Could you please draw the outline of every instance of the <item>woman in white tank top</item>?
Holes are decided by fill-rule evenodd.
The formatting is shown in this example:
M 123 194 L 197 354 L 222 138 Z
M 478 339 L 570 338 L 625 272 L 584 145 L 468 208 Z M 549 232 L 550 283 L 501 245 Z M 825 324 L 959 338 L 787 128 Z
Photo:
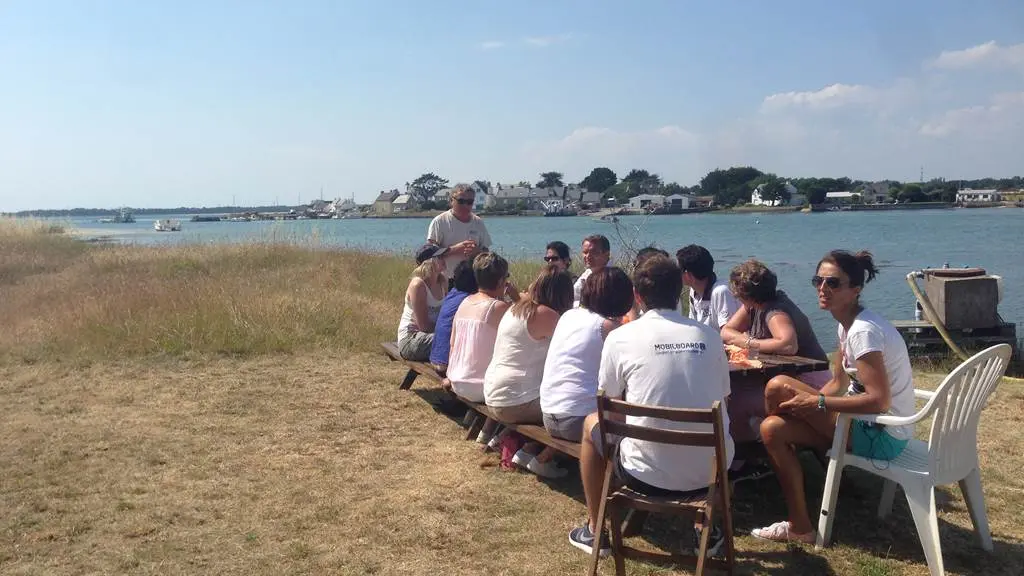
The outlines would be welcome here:
M 573 307 L 573 288 L 571 276 L 554 265 L 547 265 L 528 289 L 527 296 L 514 305 L 499 323 L 493 357 L 484 377 L 484 395 L 487 405 L 492 407 L 500 420 L 511 423 L 542 424 L 543 420 L 540 402 L 540 389 L 544 366 L 551 338 L 561 314 Z M 530 442 L 513 457 L 513 462 L 539 475 L 547 477 L 562 477 L 567 472 L 550 462 L 555 451 Z
M 400 356 L 407 360 L 423 361 L 428 360 L 433 341 L 434 326 L 447 288 L 444 259 L 432 257 L 439 250 L 435 247 L 428 245 L 421 249 L 417 255 L 418 266 L 414 271 L 406 292 L 403 310 L 397 333 L 397 343 Z
M 582 287 L 580 306 L 563 314 L 553 334 L 545 362 L 540 392 L 541 405 L 545 427 L 554 436 L 576 442 L 581 441 L 584 417 L 595 411 L 599 369 L 604 339 L 609 332 L 620 325 L 621 318 L 631 310 L 634 300 L 632 283 L 627 275 L 618 267 L 607 267 L 591 274 Z

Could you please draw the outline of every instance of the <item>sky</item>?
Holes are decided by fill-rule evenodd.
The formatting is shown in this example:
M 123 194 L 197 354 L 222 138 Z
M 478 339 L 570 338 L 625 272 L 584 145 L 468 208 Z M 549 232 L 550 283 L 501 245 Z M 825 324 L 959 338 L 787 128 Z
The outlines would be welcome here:
M 596 166 L 608 166 L 620 175 L 639 167 L 685 185 L 695 185 L 708 170 L 746 164 L 787 177 L 824 176 L 911 181 L 934 178 L 1006 177 L 1024 173 L 1024 3 L 1019 0 L 935 0 L 816 2 L 801 0 L 516 0 L 311 0 L 275 1 L 0 0 L 0 211 L 82 207 L 153 207 L 281 204 L 350 196 L 369 203 L 381 189 L 400 188 L 426 171 L 456 181 L 518 182 L 554 170 L 577 182 Z

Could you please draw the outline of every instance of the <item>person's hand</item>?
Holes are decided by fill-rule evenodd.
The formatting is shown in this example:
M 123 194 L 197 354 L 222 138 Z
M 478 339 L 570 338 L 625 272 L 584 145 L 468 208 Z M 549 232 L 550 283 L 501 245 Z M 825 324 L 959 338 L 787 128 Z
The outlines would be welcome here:
M 464 257 L 469 257 L 477 250 L 477 243 L 472 240 L 466 240 L 455 244 L 449 248 L 449 251 Z
M 786 390 L 794 394 L 792 397 L 778 405 L 778 412 L 791 414 L 805 418 L 819 411 L 818 404 L 818 395 L 794 389 L 787 385 Z

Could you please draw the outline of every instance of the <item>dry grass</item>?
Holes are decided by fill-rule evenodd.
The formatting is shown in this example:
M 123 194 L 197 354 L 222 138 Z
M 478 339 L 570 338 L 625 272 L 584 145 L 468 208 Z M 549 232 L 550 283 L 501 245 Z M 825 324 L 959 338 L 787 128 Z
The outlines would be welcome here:
M 587 559 L 565 542 L 567 530 L 583 517 L 577 476 L 548 485 L 527 474 L 500 472 L 494 456 L 482 456 L 454 420 L 433 410 L 440 397 L 430 390 L 397 391 L 403 371 L 374 352 L 375 343 L 390 337 L 409 265 L 391 258 L 269 245 L 174 248 L 88 246 L 37 231 L 5 233 L 0 226 L 0 321 L 8 328 L 0 338 L 0 351 L 7 360 L 0 369 L 0 573 L 274 574 L 297 573 L 378 574 L 559 574 L 583 572 Z M 990 520 L 997 543 L 994 556 L 978 552 L 962 500 L 956 488 L 941 491 L 940 530 L 950 574 L 1024 574 L 1024 530 L 1016 521 L 1024 509 L 1024 438 L 1024 385 L 1005 381 L 985 413 L 980 450 Z M 921 550 L 904 501 L 885 522 L 873 518 L 879 484 L 866 474 L 847 473 L 837 510 L 836 545 L 824 551 L 766 544 L 741 535 L 739 574 L 926 575 Z M 779 518 L 783 510 L 777 485 L 771 479 L 740 487 L 735 508 L 740 532 Z M 667 546 L 681 536 L 680 523 L 656 519 L 641 538 Z M 823 470 L 808 461 L 810 498 L 820 499 Z M 630 564 L 630 574 L 669 574 L 657 566 Z

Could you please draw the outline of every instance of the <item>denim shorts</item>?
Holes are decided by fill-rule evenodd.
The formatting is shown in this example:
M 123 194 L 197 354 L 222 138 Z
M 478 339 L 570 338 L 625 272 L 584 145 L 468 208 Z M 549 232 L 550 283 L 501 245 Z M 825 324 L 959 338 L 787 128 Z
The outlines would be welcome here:
M 851 451 L 855 455 L 876 460 L 890 461 L 899 456 L 908 444 L 908 440 L 894 438 L 883 426 L 860 420 L 854 420 L 851 426 Z

